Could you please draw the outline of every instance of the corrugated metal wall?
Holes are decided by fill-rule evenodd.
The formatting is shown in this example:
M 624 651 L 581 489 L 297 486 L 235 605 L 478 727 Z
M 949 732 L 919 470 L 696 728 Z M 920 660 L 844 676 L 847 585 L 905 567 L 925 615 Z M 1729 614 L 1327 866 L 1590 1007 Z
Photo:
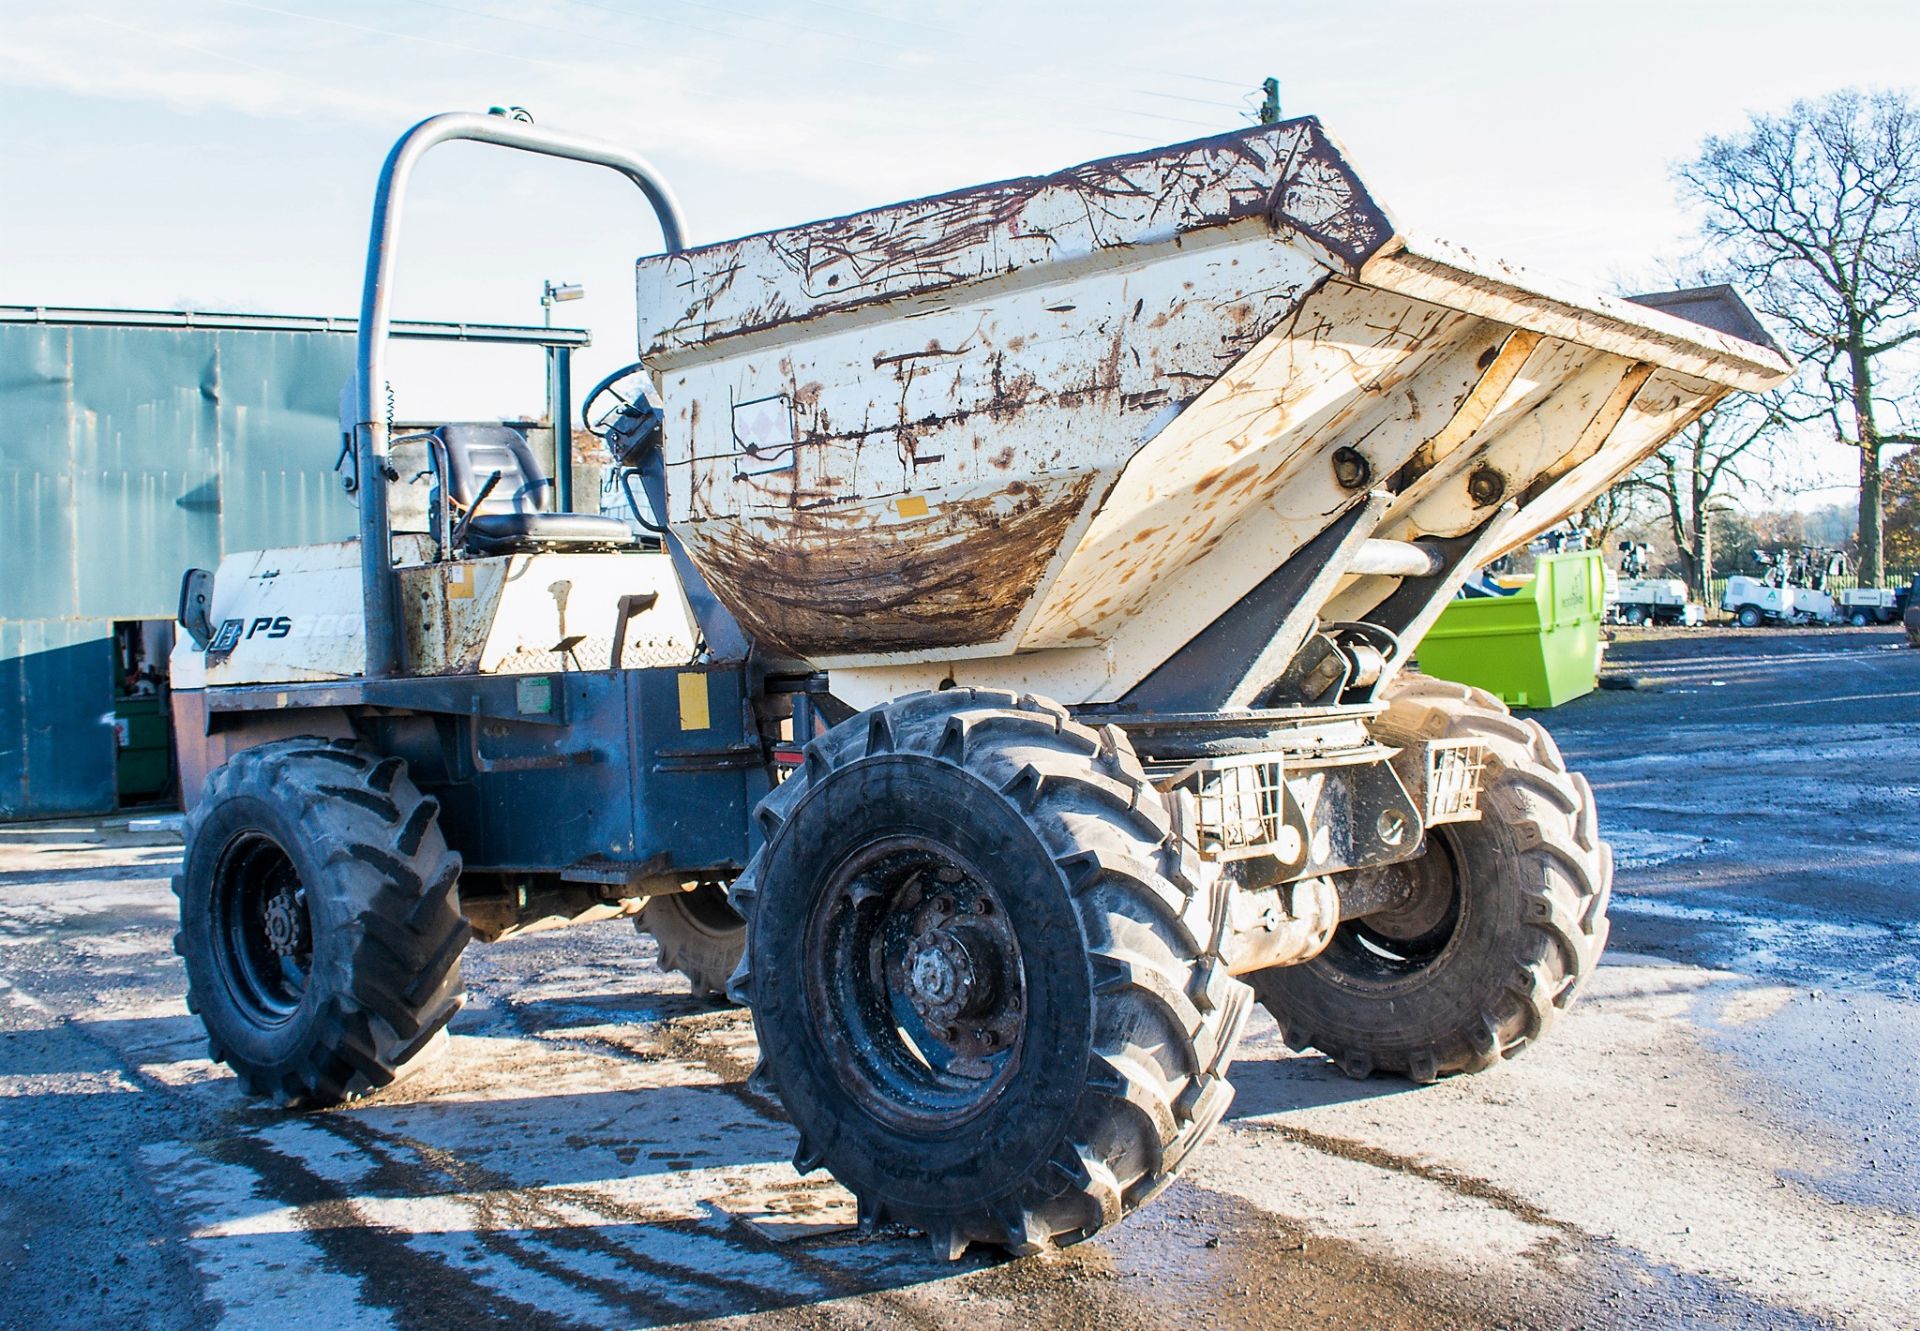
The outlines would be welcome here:
M 354 534 L 354 509 L 334 478 L 339 391 L 352 372 L 353 337 L 345 332 L 131 327 L 0 323 L 0 696 L 0 819 L 105 811 L 114 806 L 111 658 L 111 621 L 172 617 L 184 568 L 213 565 L 228 550 L 345 539 Z

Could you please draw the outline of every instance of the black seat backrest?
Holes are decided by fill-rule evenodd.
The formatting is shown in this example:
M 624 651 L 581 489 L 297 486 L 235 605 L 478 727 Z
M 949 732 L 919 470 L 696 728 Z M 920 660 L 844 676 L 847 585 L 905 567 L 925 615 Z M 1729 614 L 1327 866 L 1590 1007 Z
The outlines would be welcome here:
M 551 481 L 541 468 L 523 434 L 509 425 L 487 423 L 443 425 L 434 431 L 446 447 L 449 494 L 462 510 L 470 508 L 496 470 L 501 476 L 479 508 L 477 516 L 547 512 L 551 499 Z

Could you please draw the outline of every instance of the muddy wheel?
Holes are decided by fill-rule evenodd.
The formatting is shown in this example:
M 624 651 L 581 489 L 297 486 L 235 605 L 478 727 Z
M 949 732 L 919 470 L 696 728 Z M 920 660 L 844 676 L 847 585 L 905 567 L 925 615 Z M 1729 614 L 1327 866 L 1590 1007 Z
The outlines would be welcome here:
M 1308 963 L 1256 972 L 1249 979 L 1291 1047 L 1323 1051 L 1352 1077 L 1395 1072 L 1419 1081 L 1490 1068 L 1538 1040 L 1571 1003 L 1605 948 L 1612 851 L 1598 836 L 1593 794 L 1583 776 L 1568 771 L 1550 735 L 1535 722 L 1514 718 L 1496 698 L 1481 690 L 1415 675 L 1402 678 L 1375 730 L 1388 744 L 1454 736 L 1481 740 L 1488 750 L 1479 821 L 1435 826 L 1419 859 L 1391 868 L 1411 890 L 1394 909 L 1341 923 L 1326 951 Z
M 745 923 L 728 903 L 725 889 L 707 884 L 689 891 L 651 897 L 635 921 L 636 929 L 656 939 L 661 967 L 685 975 L 697 996 L 724 999 L 728 982 L 739 961 L 745 942 Z
M 1171 810 L 1152 787 L 1122 733 L 1078 726 L 1055 704 L 1001 693 L 957 689 L 912 697 L 854 717 L 807 746 L 805 768 L 768 797 L 756 814 L 768 840 L 732 893 L 748 924 L 748 954 L 734 996 L 750 1004 L 763 1058 L 757 1082 L 778 1095 L 801 1136 L 794 1163 L 803 1173 L 824 1165 L 857 1196 L 862 1224 L 901 1223 L 926 1231 L 937 1254 L 955 1259 L 973 1242 L 1029 1253 L 1087 1238 L 1156 1194 L 1221 1117 L 1233 1094 L 1224 1076 L 1251 998 L 1220 957 L 1226 922 L 1224 887 L 1196 855 L 1183 800 Z
M 174 946 L 186 963 L 189 1008 L 199 1014 L 208 1031 L 211 1057 L 232 1066 L 247 1093 L 303 1109 L 339 1104 L 385 1086 L 422 1066 L 464 998 L 458 960 L 471 932 L 456 899 L 460 858 L 448 849 L 437 824 L 438 805 L 413 787 L 401 763 L 345 742 L 294 738 L 245 750 L 214 771 L 187 823 L 183 872 L 172 881 L 182 914 Z

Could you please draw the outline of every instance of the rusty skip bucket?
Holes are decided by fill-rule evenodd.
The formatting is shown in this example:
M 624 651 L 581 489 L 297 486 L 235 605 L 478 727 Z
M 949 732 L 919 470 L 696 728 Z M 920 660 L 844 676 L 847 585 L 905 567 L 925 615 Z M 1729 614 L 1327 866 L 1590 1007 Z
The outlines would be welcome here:
M 1403 236 L 1317 120 L 1305 118 L 639 261 L 640 348 L 664 402 L 670 522 L 715 591 L 761 644 L 834 671 L 835 691 L 860 705 L 949 681 L 1029 688 L 1072 704 L 1120 698 L 1337 523 L 1343 539 L 1321 546 L 1308 619 L 1357 620 L 1393 595 L 1402 580 L 1357 558 L 1363 538 L 1472 540 L 1476 558 L 1512 548 L 1567 517 L 1726 393 L 1773 386 L 1792 368 L 1735 296 L 1722 288 L 1633 301 L 1577 293 L 1447 245 Z M 1262 682 L 1252 667 L 1231 702 L 1245 707 Z M 1271 678 L 1298 642 L 1262 652 Z

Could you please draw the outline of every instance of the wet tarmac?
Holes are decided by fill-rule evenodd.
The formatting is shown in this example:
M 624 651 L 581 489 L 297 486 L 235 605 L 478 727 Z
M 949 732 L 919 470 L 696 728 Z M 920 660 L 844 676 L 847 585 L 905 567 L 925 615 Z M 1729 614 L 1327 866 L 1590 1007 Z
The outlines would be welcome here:
M 1156 1327 L 1920 1327 L 1920 847 L 1920 657 L 1893 631 L 1622 634 L 1608 671 L 1641 687 L 1597 692 L 1543 718 L 1595 786 L 1620 861 L 1613 948 L 1584 1001 L 1542 1046 L 1491 1074 L 1426 1086 L 1352 1080 L 1286 1048 L 1262 1016 L 1243 1045 L 1230 1118 L 1173 1189 L 1117 1230 L 1056 1257 L 936 1263 L 913 1235 L 853 1233 L 849 1200 L 827 1179 L 793 1174 L 791 1128 L 744 1084 L 755 1053 L 746 1017 L 696 1000 L 652 966 L 651 944 L 615 922 L 470 951 L 470 1002 L 440 1063 L 390 1094 L 339 1112 L 290 1117 L 249 1104 L 206 1053 L 170 944 L 177 841 L 114 821 L 0 827 L 0 1327 L 576 1327 L 739 1324 L 773 1328 Z

